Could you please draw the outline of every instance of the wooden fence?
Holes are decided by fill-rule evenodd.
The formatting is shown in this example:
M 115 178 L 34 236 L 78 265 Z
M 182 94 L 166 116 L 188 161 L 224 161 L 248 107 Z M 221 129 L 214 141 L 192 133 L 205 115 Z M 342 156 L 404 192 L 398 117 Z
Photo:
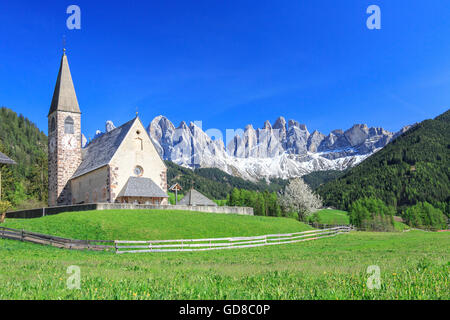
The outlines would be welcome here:
M 98 250 L 96 251 L 105 250 L 110 250 L 114 249 L 114 241 L 110 240 L 80 240 L 64 238 L 50 235 L 43 234 L 22 230 L 8 228 L 4 227 L 0 227 L 0 238 L 16 240 L 28 242 L 45 245 L 49 245 L 61 248 L 70 249 L 79 249 Z
M 353 230 L 355 230 L 355 227 L 351 225 L 337 224 L 323 224 L 315 222 L 304 222 L 304 223 L 309 225 L 317 229 L 325 229 L 337 227 L 341 227 L 344 226 L 349 227 Z
M 16 240 L 68 249 L 74 249 L 81 250 L 83 249 L 101 251 L 106 250 L 115 250 L 117 254 L 126 253 L 188 251 L 200 251 L 241 248 L 245 248 L 292 243 L 336 236 L 341 233 L 348 232 L 353 229 L 347 226 L 340 226 L 332 228 L 284 234 L 276 234 L 248 237 L 236 237 L 196 239 L 160 240 L 141 241 L 113 240 L 81 240 L 65 238 L 22 230 L 0 227 L 0 238 Z
M 322 238 L 332 237 L 344 232 L 348 232 L 352 229 L 347 226 L 340 226 L 332 228 L 319 230 L 313 230 L 301 232 L 284 234 L 276 234 L 248 237 L 234 237 L 220 238 L 198 239 L 159 240 L 143 241 L 134 241 L 118 240 L 114 241 L 115 250 L 117 254 L 128 253 L 161 252 L 203 251 L 212 250 L 228 249 L 245 248 L 292 243 L 304 241 L 314 240 Z

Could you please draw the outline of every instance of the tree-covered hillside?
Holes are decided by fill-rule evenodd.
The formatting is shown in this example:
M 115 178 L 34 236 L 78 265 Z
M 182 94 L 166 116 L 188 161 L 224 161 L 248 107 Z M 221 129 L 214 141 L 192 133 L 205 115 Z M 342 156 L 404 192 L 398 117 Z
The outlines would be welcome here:
M 277 192 L 284 188 L 288 180 L 277 179 L 271 180 L 270 184 L 268 184 L 263 180 L 256 183 L 237 177 L 228 174 L 216 168 L 202 168 L 193 170 L 179 166 L 170 161 L 165 161 L 166 165 L 168 168 L 167 178 L 169 186 L 177 182 L 184 188 L 183 193 L 191 187 L 191 185 L 200 192 L 213 199 L 226 199 L 228 194 L 230 194 L 233 188 L 261 191 Z
M 9 201 L 15 206 L 30 198 L 42 202 L 46 202 L 47 198 L 47 136 L 35 126 L 36 125 L 22 115 L 18 115 L 13 111 L 3 106 L 0 110 L 0 151 L 4 153 L 15 161 L 18 165 L 1 167 L 2 177 L 2 198 Z
M 443 114 L 432 120 L 426 120 L 418 124 L 357 166 L 351 169 L 340 178 L 330 182 L 318 188 L 318 191 L 323 198 L 326 205 L 330 205 L 347 210 L 352 202 L 363 197 L 374 197 L 383 200 L 386 204 L 394 206 L 400 211 L 407 206 L 426 201 L 448 213 L 450 194 L 449 170 L 450 166 L 450 109 Z
M 318 171 L 312 172 L 302 177 L 305 182 L 305 183 L 309 185 L 311 189 L 315 190 L 316 189 L 321 185 L 334 180 L 344 175 L 345 171 L 333 170 L 327 170 L 325 171 Z

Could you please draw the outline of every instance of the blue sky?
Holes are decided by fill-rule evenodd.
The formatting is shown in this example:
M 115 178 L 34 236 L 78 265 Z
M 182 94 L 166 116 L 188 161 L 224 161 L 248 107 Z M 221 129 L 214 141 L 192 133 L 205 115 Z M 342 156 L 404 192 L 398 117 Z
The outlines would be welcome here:
M 117 126 L 135 116 L 136 107 L 146 126 L 158 114 L 166 115 L 177 127 L 180 121 L 203 120 L 203 128 L 243 128 L 248 122 L 259 128 L 267 118 L 271 123 L 280 115 L 294 119 L 326 134 L 337 128 L 345 129 L 358 122 L 395 131 L 404 125 L 434 117 L 448 109 L 450 104 L 450 1 L 365 0 L 225 1 L 212 0 L 180 1 L 161 0 L 141 1 L 16 1 L 0 2 L 0 104 L 26 115 L 47 133 L 47 114 L 51 100 L 62 51 L 62 37 L 66 37 L 68 57 L 83 118 L 83 133 L 92 137 L 97 129 L 103 129 L 105 120 L 112 120 Z M 66 7 L 76 3 L 81 9 L 81 30 L 68 30 L 66 26 Z M 381 30 L 369 30 L 366 26 L 366 7 L 376 3 L 381 9 Z

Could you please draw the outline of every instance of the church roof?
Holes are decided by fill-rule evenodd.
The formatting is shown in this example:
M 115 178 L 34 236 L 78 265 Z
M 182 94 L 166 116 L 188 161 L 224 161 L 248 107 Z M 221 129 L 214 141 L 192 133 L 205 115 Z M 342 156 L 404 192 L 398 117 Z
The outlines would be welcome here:
M 134 123 L 138 118 L 131 120 L 123 125 L 112 130 L 102 135 L 91 141 L 85 149 L 83 149 L 83 159 L 80 165 L 74 174 L 72 179 L 80 176 L 109 164 L 109 163 Z
M 66 54 L 64 53 L 61 59 L 60 67 L 58 75 L 50 108 L 49 115 L 56 111 L 65 111 L 69 112 L 80 113 L 80 109 L 78 103 L 72 79 L 70 70 Z
M 130 177 L 122 190 L 119 195 L 125 197 L 143 197 L 150 198 L 148 197 L 168 198 L 168 196 L 153 180 L 149 178 L 139 177 Z
M 195 189 L 191 189 L 178 203 L 180 205 L 194 205 L 213 206 L 217 206 L 217 204 L 213 201 L 209 199 L 205 196 L 196 190 Z
M 0 164 L 16 164 L 16 162 L 11 159 L 4 154 L 0 152 Z

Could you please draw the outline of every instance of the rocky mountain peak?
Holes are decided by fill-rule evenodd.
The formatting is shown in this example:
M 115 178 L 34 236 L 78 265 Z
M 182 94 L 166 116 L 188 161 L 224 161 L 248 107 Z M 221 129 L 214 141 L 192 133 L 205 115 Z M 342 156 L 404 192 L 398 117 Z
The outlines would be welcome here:
M 165 159 L 187 167 L 216 167 L 230 174 L 253 180 L 276 177 L 281 178 L 287 178 L 304 175 L 313 171 L 333 169 L 338 170 L 343 170 L 358 163 L 384 146 L 397 136 L 408 129 L 407 126 L 395 135 L 381 128 L 369 128 L 364 124 L 357 124 L 346 130 L 338 129 L 334 130 L 327 136 L 315 130 L 310 134 L 305 124 L 300 124 L 297 120 L 290 119 L 287 124 L 285 118 L 281 117 L 277 118 L 272 127 L 269 121 L 265 121 L 263 128 L 255 130 L 252 124 L 247 125 L 242 135 L 237 134 L 226 146 L 222 139 L 212 139 L 200 128 L 190 121 L 189 128 L 183 120 L 176 129 L 170 120 L 161 115 L 154 118 L 148 127 L 149 134 L 159 154 Z M 114 127 L 113 123 L 108 121 L 105 126 L 106 132 Z M 104 134 L 98 130 L 97 135 Z
M 181 121 L 180 125 L 175 129 L 184 129 L 182 130 L 188 129 L 188 127 L 185 121 Z
M 286 130 L 286 121 L 284 117 L 281 116 L 277 118 L 272 127 L 274 128 L 272 129 L 277 129 Z
M 115 129 L 116 128 L 113 122 L 109 120 L 107 122 L 106 120 L 105 128 L 105 132 L 109 132 Z
M 269 121 L 267 119 L 264 124 L 262 129 L 271 130 L 272 128 L 272 127 Z

